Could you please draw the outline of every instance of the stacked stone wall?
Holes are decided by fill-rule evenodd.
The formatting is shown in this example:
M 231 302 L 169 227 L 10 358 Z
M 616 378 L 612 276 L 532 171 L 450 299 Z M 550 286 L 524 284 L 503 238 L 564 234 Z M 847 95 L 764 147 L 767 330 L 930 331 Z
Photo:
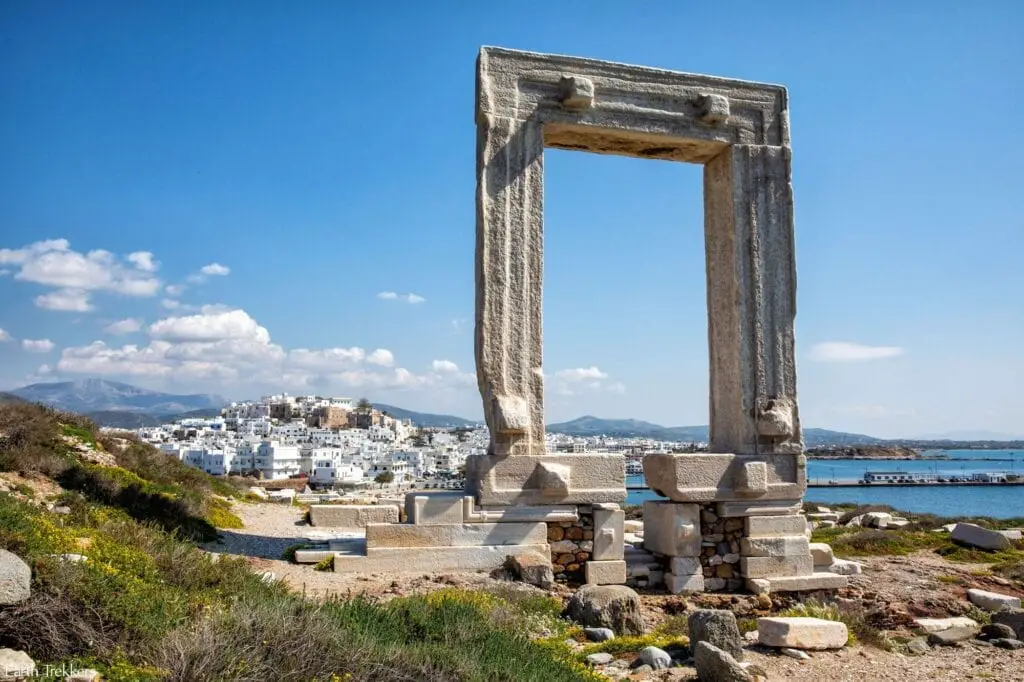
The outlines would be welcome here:
M 547 538 L 550 546 L 552 567 L 556 580 L 573 583 L 583 582 L 584 564 L 591 559 L 594 547 L 594 522 L 592 510 L 588 507 L 579 509 L 579 519 L 574 522 L 548 522 Z
M 704 590 L 718 592 L 722 591 L 735 592 L 744 591 L 744 581 L 740 571 L 741 541 L 744 536 L 744 517 L 719 517 L 715 511 L 715 504 L 701 505 L 700 515 L 701 525 L 701 551 L 700 560 L 704 581 Z

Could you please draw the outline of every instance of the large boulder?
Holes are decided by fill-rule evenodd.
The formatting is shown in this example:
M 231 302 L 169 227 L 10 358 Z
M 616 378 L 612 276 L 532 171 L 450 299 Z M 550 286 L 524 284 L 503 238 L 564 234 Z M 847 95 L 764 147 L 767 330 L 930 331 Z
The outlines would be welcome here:
M 846 644 L 849 636 L 847 627 L 843 622 L 806 617 L 767 617 L 758 619 L 758 641 L 762 646 L 791 648 L 805 650 L 819 650 L 843 648 Z
M 728 653 L 706 641 L 700 641 L 693 647 L 694 657 L 694 662 L 700 682 L 749 682 L 751 677 L 735 658 Z
M 623 585 L 587 585 L 580 588 L 570 599 L 566 608 L 566 614 L 573 620 L 586 627 L 609 627 L 618 635 L 642 635 L 644 631 L 639 595 L 632 589 Z
M 1024 639 L 1024 609 L 1006 609 L 992 614 L 991 621 L 992 623 L 1005 625 L 1013 629 L 1016 634 L 1018 639 Z
M 699 642 L 707 642 L 724 651 L 739 661 L 743 659 L 742 639 L 740 634 L 735 616 L 731 611 L 707 609 L 700 609 L 691 613 L 688 618 L 688 632 L 692 648 Z
M 1003 533 L 973 524 L 960 522 L 956 524 L 951 534 L 951 539 L 958 543 L 987 550 L 1001 550 L 1010 548 L 1012 543 L 1010 537 Z
M 31 593 L 31 569 L 23 560 L 13 553 L 0 549 L 0 605 L 7 606 L 18 604 L 28 599 Z
M 29 655 L 22 651 L 5 648 L 0 648 L 0 679 L 5 681 L 24 680 L 30 679 L 36 677 L 36 666 L 34 661 Z

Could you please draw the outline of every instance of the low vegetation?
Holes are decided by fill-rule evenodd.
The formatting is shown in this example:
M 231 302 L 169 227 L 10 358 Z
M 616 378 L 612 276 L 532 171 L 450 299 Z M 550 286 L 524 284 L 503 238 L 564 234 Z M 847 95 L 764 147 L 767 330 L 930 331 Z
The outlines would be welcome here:
M 893 642 L 888 639 L 882 629 L 872 622 L 877 615 L 859 606 L 848 606 L 844 608 L 834 603 L 826 603 L 812 599 L 795 605 L 777 614 L 783 617 L 808 617 L 843 622 L 848 628 L 848 645 L 857 642 L 885 650 L 892 650 Z

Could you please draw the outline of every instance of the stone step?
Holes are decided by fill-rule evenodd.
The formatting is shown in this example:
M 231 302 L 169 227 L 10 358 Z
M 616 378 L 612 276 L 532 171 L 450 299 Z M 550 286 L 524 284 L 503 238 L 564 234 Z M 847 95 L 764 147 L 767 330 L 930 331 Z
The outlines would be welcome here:
M 440 547 L 461 547 L 510 545 L 539 545 L 547 542 L 547 524 L 539 522 L 531 523 L 488 523 L 419 525 L 403 524 L 371 524 L 366 527 L 366 542 L 368 548 Z
M 835 590 L 847 587 L 848 583 L 848 577 L 828 572 L 817 572 L 810 575 L 802 576 L 787 576 L 746 579 L 747 589 L 756 594 L 767 594 L 781 592 L 790 592 L 824 590 Z
M 431 573 L 436 572 L 490 570 L 500 567 L 508 556 L 530 555 L 540 561 L 550 561 L 548 544 L 532 545 L 509 545 L 495 546 L 384 548 L 368 549 L 364 555 L 335 554 L 334 569 L 337 573 L 359 572 L 364 573 Z

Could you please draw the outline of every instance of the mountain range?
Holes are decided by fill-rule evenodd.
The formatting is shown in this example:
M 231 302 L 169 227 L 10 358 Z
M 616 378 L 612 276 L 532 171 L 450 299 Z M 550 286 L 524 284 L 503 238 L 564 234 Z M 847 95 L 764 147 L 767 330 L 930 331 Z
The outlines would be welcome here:
M 149 390 L 123 383 L 99 379 L 87 379 L 73 382 L 39 383 L 0 393 L 0 402 L 17 399 L 43 403 L 61 409 L 85 414 L 101 425 L 125 428 L 152 426 L 188 417 L 215 416 L 227 402 L 223 397 L 213 394 L 172 394 Z M 548 424 L 547 432 L 577 436 L 644 437 L 659 440 L 686 441 L 708 441 L 708 427 L 704 425 L 668 427 L 637 419 L 606 419 L 588 415 L 567 422 Z M 410 420 L 417 426 L 432 428 L 472 427 L 482 422 L 452 415 L 425 413 L 379 403 L 373 406 L 399 419 Z M 878 444 L 889 441 L 866 435 L 806 427 L 803 431 L 806 446 L 810 448 L 832 445 L 861 445 Z M 922 438 L 919 441 L 1015 440 L 1002 435 L 979 431 L 965 431 Z

